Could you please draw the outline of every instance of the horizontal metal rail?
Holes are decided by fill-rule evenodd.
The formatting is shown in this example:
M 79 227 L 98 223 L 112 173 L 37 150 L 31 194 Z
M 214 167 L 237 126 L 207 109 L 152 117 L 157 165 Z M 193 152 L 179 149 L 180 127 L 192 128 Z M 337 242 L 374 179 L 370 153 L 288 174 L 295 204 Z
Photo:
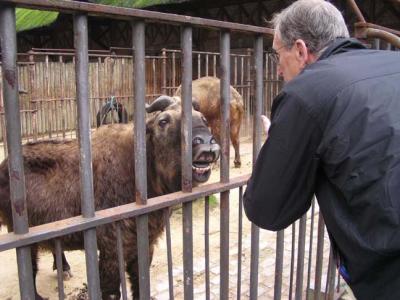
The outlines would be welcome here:
M 124 219 L 141 215 L 164 208 L 198 199 L 212 194 L 219 193 L 243 186 L 247 183 L 250 175 L 248 174 L 233 178 L 228 183 L 220 183 L 222 182 L 207 184 L 199 187 L 193 188 L 192 193 L 178 192 L 148 199 L 147 205 L 139 205 L 133 202 L 129 204 L 97 211 L 94 217 L 90 218 L 85 218 L 78 216 L 29 228 L 29 233 L 16 235 L 12 233 L 0 235 L 0 252 L 18 247 L 24 246 L 50 239 L 85 230 Z
M 153 22 L 181 25 L 190 25 L 219 30 L 228 30 L 240 32 L 249 32 L 269 35 L 273 35 L 273 29 L 222 21 L 206 19 L 197 17 L 186 16 L 152 11 L 103 5 L 89 3 L 85 3 L 73 1 L 51 0 L 3 0 L 2 3 L 7 4 L 13 4 L 19 7 L 26 8 L 55 11 L 66 13 L 86 13 L 90 16 L 105 17 L 130 21 L 134 18 L 145 20 L 148 22 Z

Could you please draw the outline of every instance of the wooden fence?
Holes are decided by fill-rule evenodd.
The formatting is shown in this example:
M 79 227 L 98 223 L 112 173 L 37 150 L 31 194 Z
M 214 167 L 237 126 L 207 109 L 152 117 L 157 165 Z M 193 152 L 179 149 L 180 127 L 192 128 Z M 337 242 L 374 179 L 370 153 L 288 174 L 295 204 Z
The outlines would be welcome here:
M 75 136 L 77 117 L 76 113 L 75 62 L 73 50 L 37 49 L 26 54 L 19 55 L 18 72 L 20 91 L 22 137 L 28 141 L 44 138 L 66 138 Z M 96 115 L 109 98 L 113 97 L 124 106 L 128 114 L 128 119 L 132 120 L 133 110 L 134 79 L 132 55 L 124 54 L 116 54 L 116 52 L 130 52 L 130 49 L 110 49 L 110 51 L 100 51 L 89 53 L 89 96 L 91 115 L 91 126 L 96 128 Z M 146 100 L 150 102 L 161 94 L 172 95 L 181 83 L 181 55 L 179 50 L 165 49 L 157 56 L 146 56 Z M 240 136 L 250 136 L 252 132 L 252 101 L 253 97 L 252 86 L 252 50 L 248 49 L 235 50 L 231 55 L 231 83 L 239 92 L 244 97 L 245 113 Z M 205 76 L 219 76 L 219 53 L 193 51 L 193 79 Z M 265 74 L 266 92 L 263 111 L 268 113 L 273 98 L 278 92 L 280 88 L 280 82 L 276 74 L 276 69 L 266 52 L 265 61 Z M 0 141 L 4 140 L 4 125 L 2 88 L 0 82 Z M 0 77 L 2 69 L 0 64 Z

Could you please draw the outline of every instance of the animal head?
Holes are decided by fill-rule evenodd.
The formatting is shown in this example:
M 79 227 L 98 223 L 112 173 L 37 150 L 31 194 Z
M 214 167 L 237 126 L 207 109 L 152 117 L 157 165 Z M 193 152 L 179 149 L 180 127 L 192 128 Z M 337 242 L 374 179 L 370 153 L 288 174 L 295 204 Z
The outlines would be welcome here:
M 179 185 L 181 180 L 181 162 L 182 158 L 181 151 L 181 111 L 180 99 L 167 96 L 161 96 L 145 108 L 148 114 L 154 112 L 147 120 L 146 129 L 147 140 L 151 143 L 154 157 L 154 162 L 158 174 L 162 179 L 163 182 L 173 182 Z M 192 177 L 193 185 L 207 181 L 211 173 L 211 164 L 219 158 L 220 148 L 207 126 L 207 122 L 204 116 L 198 111 L 193 108 L 192 113 Z

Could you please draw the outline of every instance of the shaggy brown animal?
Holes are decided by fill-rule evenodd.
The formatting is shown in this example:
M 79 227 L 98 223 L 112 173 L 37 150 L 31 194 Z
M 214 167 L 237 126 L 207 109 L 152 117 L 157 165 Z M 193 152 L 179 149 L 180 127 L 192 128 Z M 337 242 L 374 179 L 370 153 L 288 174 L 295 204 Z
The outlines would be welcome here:
M 26 184 L 29 225 L 34 226 L 79 215 L 81 210 L 79 175 L 79 152 L 78 141 L 51 141 L 34 143 L 23 146 L 23 154 Z M 96 210 L 108 208 L 132 202 L 135 198 L 135 182 L 133 148 L 134 141 L 132 124 L 114 124 L 100 127 L 92 134 L 92 154 L 95 206 Z M 149 112 L 155 112 L 146 121 L 146 136 L 148 197 L 153 197 L 181 190 L 181 107 L 171 97 L 162 96 L 145 109 Z M 103 299 L 120 299 L 120 282 L 117 256 L 115 223 L 97 227 L 97 239 L 99 254 L 100 281 Z M 210 164 L 218 159 L 220 149 L 205 123 L 205 118 L 200 112 L 192 110 L 193 161 L 192 176 L 194 185 L 208 180 L 211 171 Z M 135 219 L 126 219 L 121 222 L 126 270 L 129 275 L 134 300 L 139 297 L 138 269 Z M 9 174 L 6 159 L 0 166 L 0 212 L 4 221 L 12 227 L 11 206 L 9 195 Z M 164 229 L 164 212 L 160 210 L 149 214 L 149 228 L 150 262 L 154 249 L 155 243 Z M 83 237 L 81 232 L 62 237 L 63 250 L 83 249 Z M 50 240 L 34 246 L 31 248 L 34 274 L 35 278 L 37 271 L 38 246 L 54 251 L 54 243 Z M 42 299 L 38 293 L 36 299 Z
M 220 144 L 221 122 L 221 110 L 220 87 L 220 79 L 213 77 L 202 77 L 192 82 L 192 94 L 195 104 L 199 106 L 199 111 L 205 116 L 209 124 L 212 133 Z M 239 147 L 239 134 L 244 111 L 243 99 L 239 92 L 231 86 L 230 89 L 230 137 L 234 148 L 235 154 L 234 163 L 235 167 L 240 167 L 241 163 Z M 181 96 L 181 87 L 179 87 L 175 93 L 175 96 Z

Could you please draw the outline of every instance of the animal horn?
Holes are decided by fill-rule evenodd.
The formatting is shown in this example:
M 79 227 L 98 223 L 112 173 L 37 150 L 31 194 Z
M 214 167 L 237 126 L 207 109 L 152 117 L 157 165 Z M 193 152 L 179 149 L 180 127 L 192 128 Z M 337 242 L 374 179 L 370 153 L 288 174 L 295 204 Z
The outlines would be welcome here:
M 171 97 L 166 95 L 162 95 L 153 101 L 150 105 L 146 105 L 146 112 L 149 113 L 156 111 L 162 111 L 169 106 L 174 103 L 175 103 L 175 100 Z

